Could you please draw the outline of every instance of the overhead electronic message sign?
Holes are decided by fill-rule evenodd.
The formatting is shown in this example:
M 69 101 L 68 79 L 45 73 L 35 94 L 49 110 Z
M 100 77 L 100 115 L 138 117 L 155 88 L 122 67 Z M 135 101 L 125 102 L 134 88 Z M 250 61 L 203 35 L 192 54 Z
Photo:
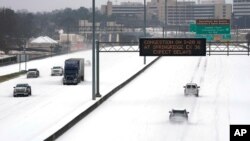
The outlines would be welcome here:
M 140 52 L 140 56 L 206 56 L 206 39 L 204 38 L 158 38 L 140 38 L 139 45 Z

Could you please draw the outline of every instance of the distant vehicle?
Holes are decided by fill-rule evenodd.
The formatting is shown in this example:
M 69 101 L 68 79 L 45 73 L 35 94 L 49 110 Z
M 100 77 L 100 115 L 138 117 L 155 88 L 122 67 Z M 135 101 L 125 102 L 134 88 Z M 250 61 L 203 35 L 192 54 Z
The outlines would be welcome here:
M 200 86 L 199 86 L 195 83 L 187 83 L 184 87 L 184 95 L 195 95 L 197 98 L 199 95 L 199 90 Z
M 187 121 L 188 119 L 188 114 L 190 113 L 185 110 L 187 109 L 182 110 L 178 110 L 172 109 L 172 111 L 169 111 L 170 115 L 169 116 L 170 121 L 179 122 Z
M 63 74 L 63 68 L 60 66 L 53 66 L 55 67 L 51 68 L 51 76 L 58 75 L 62 76 Z
M 31 96 L 32 92 L 31 91 L 31 86 L 29 84 L 25 83 L 21 84 L 17 84 L 14 88 L 13 96 L 16 97 L 17 96 L 21 96 L 19 95 L 24 96 Z
M 75 84 L 75 85 L 79 83 L 80 81 L 84 81 L 84 58 L 73 58 L 65 60 L 64 72 L 63 85 L 68 84 Z
M 28 69 L 27 74 L 27 78 L 35 78 L 39 77 L 40 74 L 38 69 L 34 68 L 35 69 Z
M 86 60 L 85 65 L 86 66 L 91 66 L 91 64 L 90 60 Z

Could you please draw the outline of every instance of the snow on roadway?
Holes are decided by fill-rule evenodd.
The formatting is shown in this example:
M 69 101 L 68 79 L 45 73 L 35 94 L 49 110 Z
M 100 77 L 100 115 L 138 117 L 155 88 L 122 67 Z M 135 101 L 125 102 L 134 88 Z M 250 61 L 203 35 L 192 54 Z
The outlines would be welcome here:
M 62 85 L 62 76 L 50 76 L 50 69 L 54 66 L 64 66 L 64 59 L 82 57 L 91 61 L 91 50 L 53 57 L 28 62 L 27 68 L 38 68 L 40 72 L 40 77 L 27 79 L 25 75 L 19 77 L 2 83 L 0 83 L 0 141 L 40 141 L 46 138 L 82 111 L 95 102 L 92 101 L 91 72 L 92 71 L 91 66 L 85 66 L 85 81 L 77 85 Z M 102 95 L 104 95 L 116 86 L 124 81 L 138 71 L 144 66 L 143 61 L 143 57 L 139 57 L 139 53 L 100 53 L 100 91 Z M 23 97 L 13 98 L 13 87 L 18 83 L 29 83 L 32 87 L 32 97 Z M 0 75 L 8 74 L 19 70 L 19 64 L 16 64 L 3 67 L 0 67 Z M 147 57 L 148 62 L 152 61 L 155 57 Z M 24 63 L 20 66 L 24 69 Z
M 91 141 L 201 141 L 229 141 L 229 124 L 250 124 L 250 97 L 249 93 L 250 89 L 250 65 L 248 56 L 208 56 L 206 57 L 163 57 L 144 73 L 109 99 L 89 115 L 72 128 L 58 139 L 60 141 L 70 141 L 68 140 L 80 141 L 84 140 Z M 177 109 L 187 109 L 190 113 L 188 123 L 173 123 L 169 121 L 169 111 L 174 108 Z M 183 86 L 188 82 L 193 82 L 197 83 L 201 86 L 200 93 L 200 97 L 189 96 L 185 97 L 183 91 Z

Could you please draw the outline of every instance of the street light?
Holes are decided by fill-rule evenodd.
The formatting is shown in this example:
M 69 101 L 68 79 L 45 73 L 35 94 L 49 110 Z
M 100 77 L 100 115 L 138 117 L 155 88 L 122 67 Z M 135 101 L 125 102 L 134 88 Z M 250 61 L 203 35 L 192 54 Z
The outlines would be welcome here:
M 165 17 L 164 22 L 164 31 L 162 31 L 166 34 L 163 34 L 165 38 L 166 36 L 167 38 L 167 32 L 165 31 L 167 27 L 167 20 L 166 22 L 167 18 L 167 0 L 165 0 L 165 12 L 164 16 L 165 14 L 164 19 Z
M 146 0 L 144 0 L 144 37 L 146 37 Z M 144 66 L 146 63 L 146 56 L 144 56 Z
M 177 36 L 177 0 L 176 0 L 175 11 L 176 12 L 175 15 L 176 15 L 175 17 L 175 21 L 176 27 L 175 25 L 176 31 L 176 38 Z
M 92 100 L 95 100 L 97 96 L 98 97 L 100 97 L 102 96 L 98 93 L 96 93 L 96 74 L 98 75 L 100 75 L 96 73 L 96 67 L 95 69 L 96 64 L 95 55 L 95 30 L 96 30 L 95 27 L 95 0 L 92 0 L 92 8 L 93 18 L 92 16 L 93 20 L 92 27 L 93 27 L 92 34 L 93 34 L 92 41 L 92 65 L 93 63 L 92 68 Z M 98 63 L 97 65 L 99 65 Z

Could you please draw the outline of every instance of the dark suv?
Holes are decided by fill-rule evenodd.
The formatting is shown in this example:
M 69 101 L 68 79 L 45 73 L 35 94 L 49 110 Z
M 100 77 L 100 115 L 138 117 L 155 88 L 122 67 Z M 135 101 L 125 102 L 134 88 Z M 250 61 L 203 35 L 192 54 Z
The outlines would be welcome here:
M 17 96 L 21 96 L 19 95 L 24 96 L 31 96 L 31 92 L 32 94 L 31 90 L 31 86 L 29 84 L 25 83 L 21 84 L 17 84 L 14 88 L 13 96 L 16 97 Z

